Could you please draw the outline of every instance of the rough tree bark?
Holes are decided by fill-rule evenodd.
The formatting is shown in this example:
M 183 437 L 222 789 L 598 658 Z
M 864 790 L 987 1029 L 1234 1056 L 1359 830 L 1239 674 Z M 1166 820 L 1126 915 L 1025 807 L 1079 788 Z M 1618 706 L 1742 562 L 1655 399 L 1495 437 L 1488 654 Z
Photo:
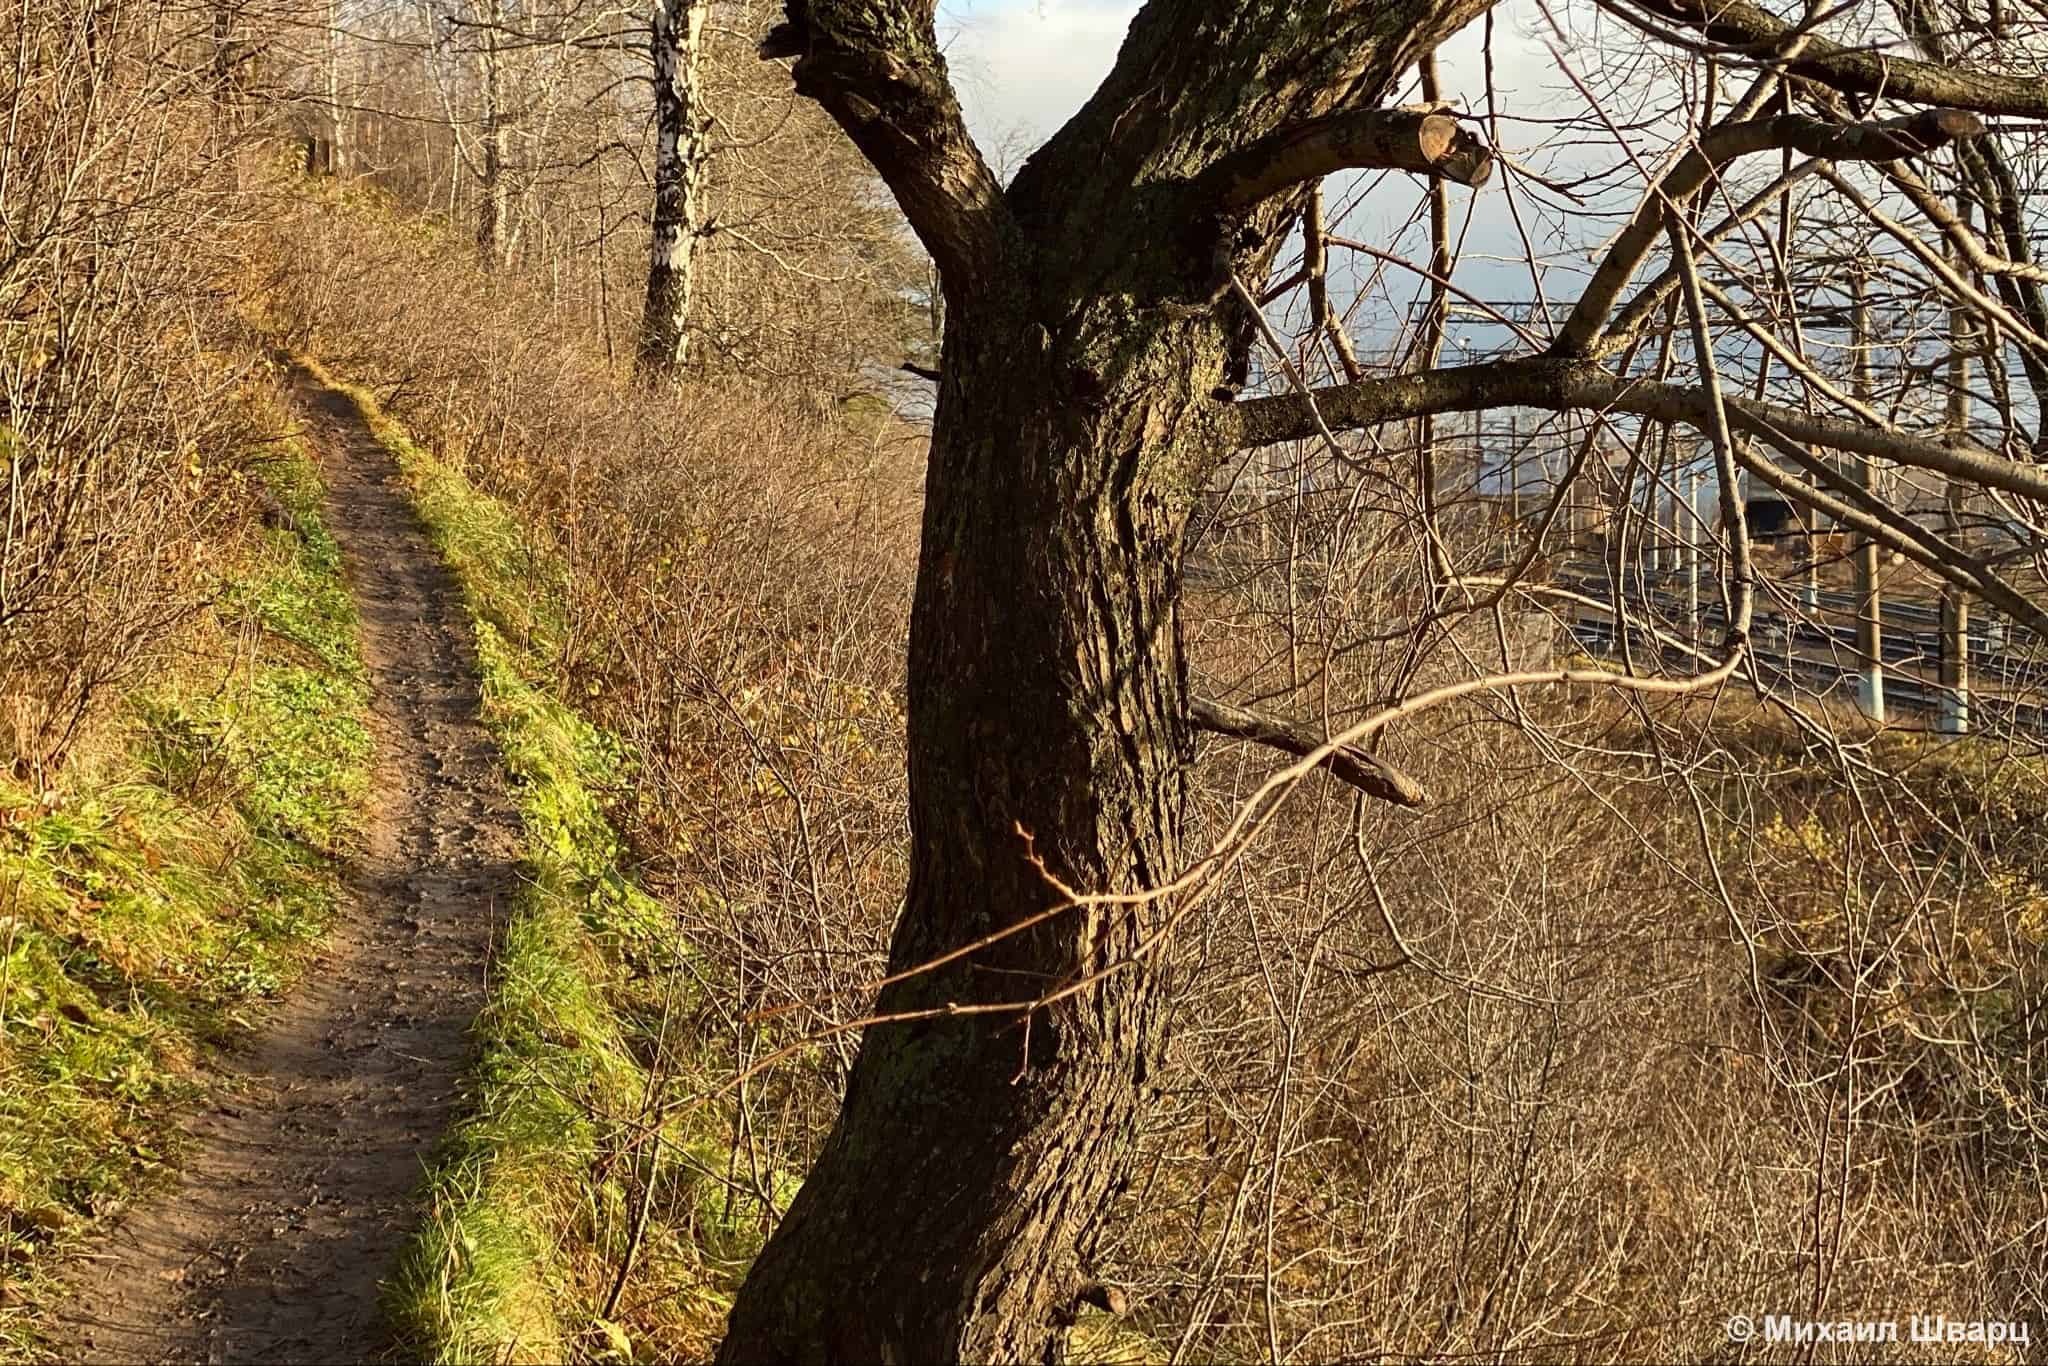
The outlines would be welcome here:
M 672 375 L 686 360 L 686 324 L 693 284 L 695 248 L 703 232 L 702 201 L 708 158 L 707 122 L 701 107 L 699 77 L 704 24 L 709 11 L 709 0 L 653 0 L 650 49 L 652 61 L 657 141 L 649 269 L 636 364 L 643 379 Z
M 509 186 L 505 172 L 507 140 L 501 49 L 502 0 L 486 0 L 482 7 L 483 46 L 479 55 L 482 104 L 480 123 L 480 202 L 477 232 L 478 260 L 485 271 L 496 271 L 505 260 L 505 237 L 509 206 Z
M 1313 177 L 1360 155 L 1389 156 L 1383 133 L 1333 116 L 1378 105 L 1398 74 L 1482 9 L 1487 0 L 1154 0 L 1137 16 L 1114 71 L 1084 109 L 1002 190 L 967 138 L 935 39 L 930 0 L 793 0 L 763 55 L 794 56 L 797 89 L 824 105 L 883 176 L 940 269 L 948 315 L 908 658 L 913 867 L 890 962 L 903 971 L 1027 920 L 1059 901 L 1033 857 L 1069 887 L 1112 893 L 1148 890 L 1175 873 L 1184 852 L 1193 728 L 1179 617 L 1182 539 L 1199 491 L 1234 436 L 1218 388 L 1233 327 L 1230 274 L 1259 281 L 1306 191 L 1295 180 L 1263 181 L 1232 155 L 1261 144 Z M 877 1011 L 942 1013 L 868 1029 L 831 1139 L 737 1299 L 721 1361 L 1057 1361 L 1076 1309 L 1091 1296 L 1093 1236 L 1119 1185 L 1162 1040 L 1162 981 L 1150 968 L 1119 973 L 1030 1014 L 972 1007 L 1032 1000 L 1132 950 L 1171 909 L 1156 902 L 1113 912 L 1069 912 L 886 989 Z M 1483 174 L 1440 124 L 1409 114 L 1397 164 L 1420 166 L 1433 146 L 1455 178 Z

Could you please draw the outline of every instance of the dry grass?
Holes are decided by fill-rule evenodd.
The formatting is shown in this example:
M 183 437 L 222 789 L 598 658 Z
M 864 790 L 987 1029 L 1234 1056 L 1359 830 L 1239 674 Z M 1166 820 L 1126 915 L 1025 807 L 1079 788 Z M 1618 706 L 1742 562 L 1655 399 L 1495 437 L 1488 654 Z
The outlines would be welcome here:
M 903 641 L 916 549 L 922 433 L 893 416 L 876 371 L 914 346 L 914 262 L 846 148 L 727 32 L 719 53 L 732 154 L 698 306 L 705 369 L 677 390 L 638 391 L 623 378 L 638 229 L 617 207 L 645 191 L 617 158 L 617 53 L 575 69 L 522 58 L 533 132 L 510 270 L 482 272 L 464 218 L 474 199 L 412 54 L 363 59 L 375 87 L 353 129 L 375 169 L 366 179 L 306 184 L 256 146 L 246 103 L 207 83 L 203 28 L 149 23 L 177 7 L 64 1 L 0 15 L 0 214 L 17 249 L 0 260 L 0 437 L 12 510 L 0 528 L 0 747 L 24 808 L 116 731 L 121 695 L 205 629 L 224 560 L 258 540 L 240 456 L 280 434 L 231 298 L 250 300 L 266 328 L 365 385 L 434 457 L 515 749 L 558 848 L 484 1027 L 490 1065 L 405 1283 L 423 1352 L 469 1357 L 538 1330 L 581 1359 L 703 1357 L 749 1258 L 832 1122 L 855 1040 L 835 1027 L 867 1006 L 906 881 Z M 2048 784 L 2039 747 L 2009 734 L 1957 743 L 1867 727 L 1833 700 L 1737 685 L 1662 703 L 1536 691 L 1486 694 L 1393 728 L 1384 747 L 1435 795 L 1419 815 L 1370 807 L 1316 776 L 1155 967 L 1173 979 L 1172 1053 L 1098 1270 L 1130 1295 L 1127 1318 L 1087 1324 L 1085 1353 L 1114 1360 L 1689 1359 L 1727 1356 L 1730 1314 L 2021 1319 L 2047 1341 L 2043 993 L 2048 987 Z M 1542 604 L 1509 596 L 1500 619 L 1432 586 L 1407 460 L 1397 441 L 1363 482 L 1282 448 L 1204 510 L 1187 636 L 1202 690 L 1340 726 L 1429 684 L 1499 668 Z M 1201 752 L 1200 817 L 1218 829 L 1277 764 L 1271 754 L 1212 740 Z M 174 724 L 153 752 L 197 810 L 236 797 L 217 746 Z M 8 821 L 68 858 L 147 858 L 124 830 L 54 812 Z M 1498 571 L 1501 528 L 1475 508 L 1446 508 L 1444 552 L 1463 570 Z M 80 888 L 54 882 L 35 933 L 107 956 L 106 916 L 71 925 Z M 57 1163 L 0 1179 L 24 1217 L 63 1205 Z M 84 990 L 39 1004 L 29 1024 L 70 1048 L 63 1008 L 102 1010 Z M 1766 597 L 1792 601 L 1798 564 L 1765 554 Z M 21 917 L 0 887 L 0 963 L 14 963 Z M 0 1257 L 46 1238 L 10 1213 Z M 184 920 L 163 935 L 212 951 Z
M 1133 1296 L 1127 1321 L 1090 1324 L 1089 1350 L 1122 1359 L 1485 1355 L 1521 1359 L 1691 1359 L 1723 1353 L 1729 1313 L 2039 1315 L 2039 1108 L 2043 776 L 2024 755 L 1869 731 L 1830 703 L 1731 690 L 1649 706 L 1532 693 L 1433 714 L 1391 735 L 1388 750 L 1438 797 L 1423 815 L 1356 809 L 1347 791 L 1318 777 L 1162 969 L 1176 979 L 1173 1055 L 1103 1268 Z M 543 358 L 486 334 L 453 338 L 379 294 L 323 303 L 321 334 L 516 514 L 505 551 L 544 574 L 564 605 L 553 688 L 626 741 L 637 765 L 614 810 L 697 973 L 672 1103 L 860 1010 L 880 961 L 903 878 L 901 671 L 916 487 L 914 435 L 856 411 L 823 416 L 769 387 L 705 385 L 653 404 L 608 384 L 601 352 L 556 342 Z M 1372 701 L 1484 663 L 1492 628 L 1386 633 L 1416 602 L 1395 532 L 1352 523 L 1343 534 L 1376 554 L 1289 580 L 1286 557 L 1253 558 L 1238 584 L 1204 589 L 1195 660 L 1214 686 L 1281 710 L 1354 717 Z M 832 1116 L 852 1040 L 832 1034 L 751 1083 L 723 1115 L 724 1154 L 693 1153 L 755 1201 L 801 1171 Z M 704 1284 L 689 1242 L 699 1216 L 673 1205 L 665 1248 L 639 1265 L 619 1326 L 655 1351 L 703 1353 L 710 1337 L 662 1313 L 664 1284 Z M 1203 807 L 1217 823 L 1272 767 L 1270 755 L 1218 742 L 1203 755 Z M 470 318 L 493 288 L 452 262 L 425 295 Z M 325 280 L 323 246 L 292 247 Z M 426 370 L 458 376 L 439 388 L 406 379 Z

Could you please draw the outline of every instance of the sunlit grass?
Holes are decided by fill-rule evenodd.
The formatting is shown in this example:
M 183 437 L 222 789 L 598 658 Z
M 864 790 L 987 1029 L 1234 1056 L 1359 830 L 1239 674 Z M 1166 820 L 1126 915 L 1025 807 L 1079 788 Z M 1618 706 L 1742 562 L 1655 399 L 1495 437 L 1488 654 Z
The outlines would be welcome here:
M 367 686 L 339 552 L 319 519 L 320 484 L 311 463 L 295 449 L 263 461 L 262 477 L 299 529 L 273 531 L 223 579 L 210 627 L 195 634 L 189 670 L 138 685 L 117 724 L 47 792 L 0 778 L 0 1270 L 13 1289 L 0 1305 L 0 1359 L 32 1351 L 30 1326 L 55 1251 L 94 1218 L 115 1208 L 176 1162 L 166 1111 L 196 1093 L 204 1050 L 254 1023 L 259 1005 L 286 988 L 337 904 L 337 856 L 355 835 L 368 781 Z
M 408 1360 L 627 1360 L 646 1344 L 639 1334 L 657 1323 L 663 1352 L 713 1345 L 737 1281 L 761 1243 L 755 1202 L 734 1199 L 723 1108 L 706 1103 L 669 1112 L 649 1103 L 707 1087 L 661 1024 L 694 981 L 692 960 L 659 905 L 639 888 L 606 807 L 631 781 L 631 756 L 549 688 L 563 629 L 557 568 L 535 552 L 507 509 L 412 441 L 358 392 L 366 418 L 401 463 L 423 522 L 460 580 L 474 624 L 487 721 L 520 797 L 525 881 L 492 968 L 490 997 L 475 1026 L 463 1117 L 440 1146 L 421 1198 L 421 1223 L 386 1288 L 385 1308 Z M 609 1320 L 600 1311 L 640 1209 L 648 1211 L 631 1294 Z M 651 1081 L 647 1065 L 657 1054 L 668 1059 L 667 1075 Z

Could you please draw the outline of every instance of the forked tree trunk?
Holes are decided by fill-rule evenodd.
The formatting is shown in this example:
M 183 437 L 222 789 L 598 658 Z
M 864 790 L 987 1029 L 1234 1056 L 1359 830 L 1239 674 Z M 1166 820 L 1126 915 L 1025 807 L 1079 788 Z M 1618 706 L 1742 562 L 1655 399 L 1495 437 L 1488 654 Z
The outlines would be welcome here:
M 1224 447 L 1216 391 L 1243 320 L 1228 304 L 1231 271 L 1257 281 L 1300 202 L 1291 192 L 1220 214 L 1199 173 L 1252 138 L 1335 109 L 1375 104 L 1399 71 L 1480 8 L 1472 0 L 1313 4 L 1152 2 L 1140 16 L 1103 91 L 1002 191 L 966 143 L 924 5 L 812 0 L 763 49 L 797 57 L 798 90 L 820 100 L 888 180 L 945 278 L 947 324 L 909 649 L 909 734 L 913 853 L 907 901 L 892 944 L 891 969 L 903 971 L 1030 919 L 1061 899 L 1037 865 L 1083 892 L 1143 892 L 1173 877 L 1188 851 L 1189 696 L 1178 612 L 1187 519 Z M 1121 972 L 1033 1012 L 942 1013 L 1032 1000 L 1134 952 L 1174 909 L 1156 902 L 1063 914 L 883 991 L 879 1013 L 943 1012 L 867 1030 L 834 1133 L 739 1295 L 719 1359 L 729 1362 L 1056 1361 L 1093 1276 L 1094 1238 L 1125 1174 L 1162 1043 L 1163 980 L 1153 965 Z
M 687 348 L 687 319 L 693 284 L 695 249 L 703 231 L 702 206 L 708 159 L 707 122 L 700 99 L 699 75 L 704 24 L 709 10 L 708 0 L 654 0 L 651 18 L 651 46 L 657 139 L 649 268 L 636 365 L 643 378 L 670 375 L 685 363 Z

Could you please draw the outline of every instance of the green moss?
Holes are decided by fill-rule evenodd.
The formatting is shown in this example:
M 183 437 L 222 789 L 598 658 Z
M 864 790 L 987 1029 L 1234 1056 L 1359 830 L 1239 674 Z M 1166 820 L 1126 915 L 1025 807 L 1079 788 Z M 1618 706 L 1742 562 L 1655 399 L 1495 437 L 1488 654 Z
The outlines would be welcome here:
M 367 684 L 338 552 L 319 520 L 319 482 L 311 464 L 296 448 L 262 466 L 271 494 L 294 513 L 300 532 L 271 532 L 220 584 L 217 649 L 200 640 L 190 675 L 149 679 L 128 698 L 112 746 L 47 793 L 0 779 L 0 1264 L 18 1291 L 0 1306 L 0 1360 L 31 1352 L 30 1322 L 61 1236 L 120 1204 L 175 1162 L 163 1121 L 168 1106 L 194 1095 L 202 1052 L 252 1023 L 254 1007 L 288 985 L 338 901 L 337 855 L 355 834 L 368 781 Z
M 604 1127 L 631 1112 L 640 1078 L 596 985 L 602 974 L 583 942 L 579 920 L 559 884 L 534 887 L 517 908 L 495 967 L 496 987 L 475 1028 L 477 1062 L 467 1082 L 467 1114 L 441 1147 L 428 1188 L 422 1225 L 403 1253 L 386 1300 L 395 1329 L 410 1351 L 434 1361 L 500 1360 L 514 1345 L 534 1359 L 563 1360 L 565 1327 L 558 1312 L 569 1292 L 558 1238 L 582 1219 L 579 1174 L 599 1160 Z

